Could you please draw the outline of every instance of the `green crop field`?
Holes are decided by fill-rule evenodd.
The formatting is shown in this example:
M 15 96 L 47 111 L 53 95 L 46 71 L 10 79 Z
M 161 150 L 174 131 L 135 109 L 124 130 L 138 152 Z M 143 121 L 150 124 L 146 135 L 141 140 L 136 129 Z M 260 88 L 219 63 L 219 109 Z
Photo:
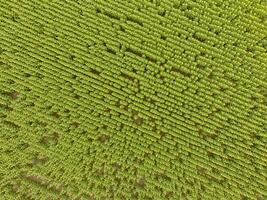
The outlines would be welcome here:
M 168 200 L 267 200 L 267 0 L 0 0 L 0 200 Z

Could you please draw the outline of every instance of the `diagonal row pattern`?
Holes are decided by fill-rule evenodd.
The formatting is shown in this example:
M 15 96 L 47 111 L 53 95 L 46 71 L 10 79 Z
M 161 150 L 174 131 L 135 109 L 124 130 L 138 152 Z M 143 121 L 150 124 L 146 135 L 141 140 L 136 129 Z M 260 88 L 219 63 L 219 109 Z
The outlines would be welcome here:
M 244 0 L 240 1 L 228 0 L 134 0 L 60 0 L 56 1 L 10 0 L 0 0 L 0 199 L 77 199 L 145 199 L 149 200 L 160 199 L 253 199 L 262 200 L 267 198 L 267 47 L 267 3 L 263 0 Z

